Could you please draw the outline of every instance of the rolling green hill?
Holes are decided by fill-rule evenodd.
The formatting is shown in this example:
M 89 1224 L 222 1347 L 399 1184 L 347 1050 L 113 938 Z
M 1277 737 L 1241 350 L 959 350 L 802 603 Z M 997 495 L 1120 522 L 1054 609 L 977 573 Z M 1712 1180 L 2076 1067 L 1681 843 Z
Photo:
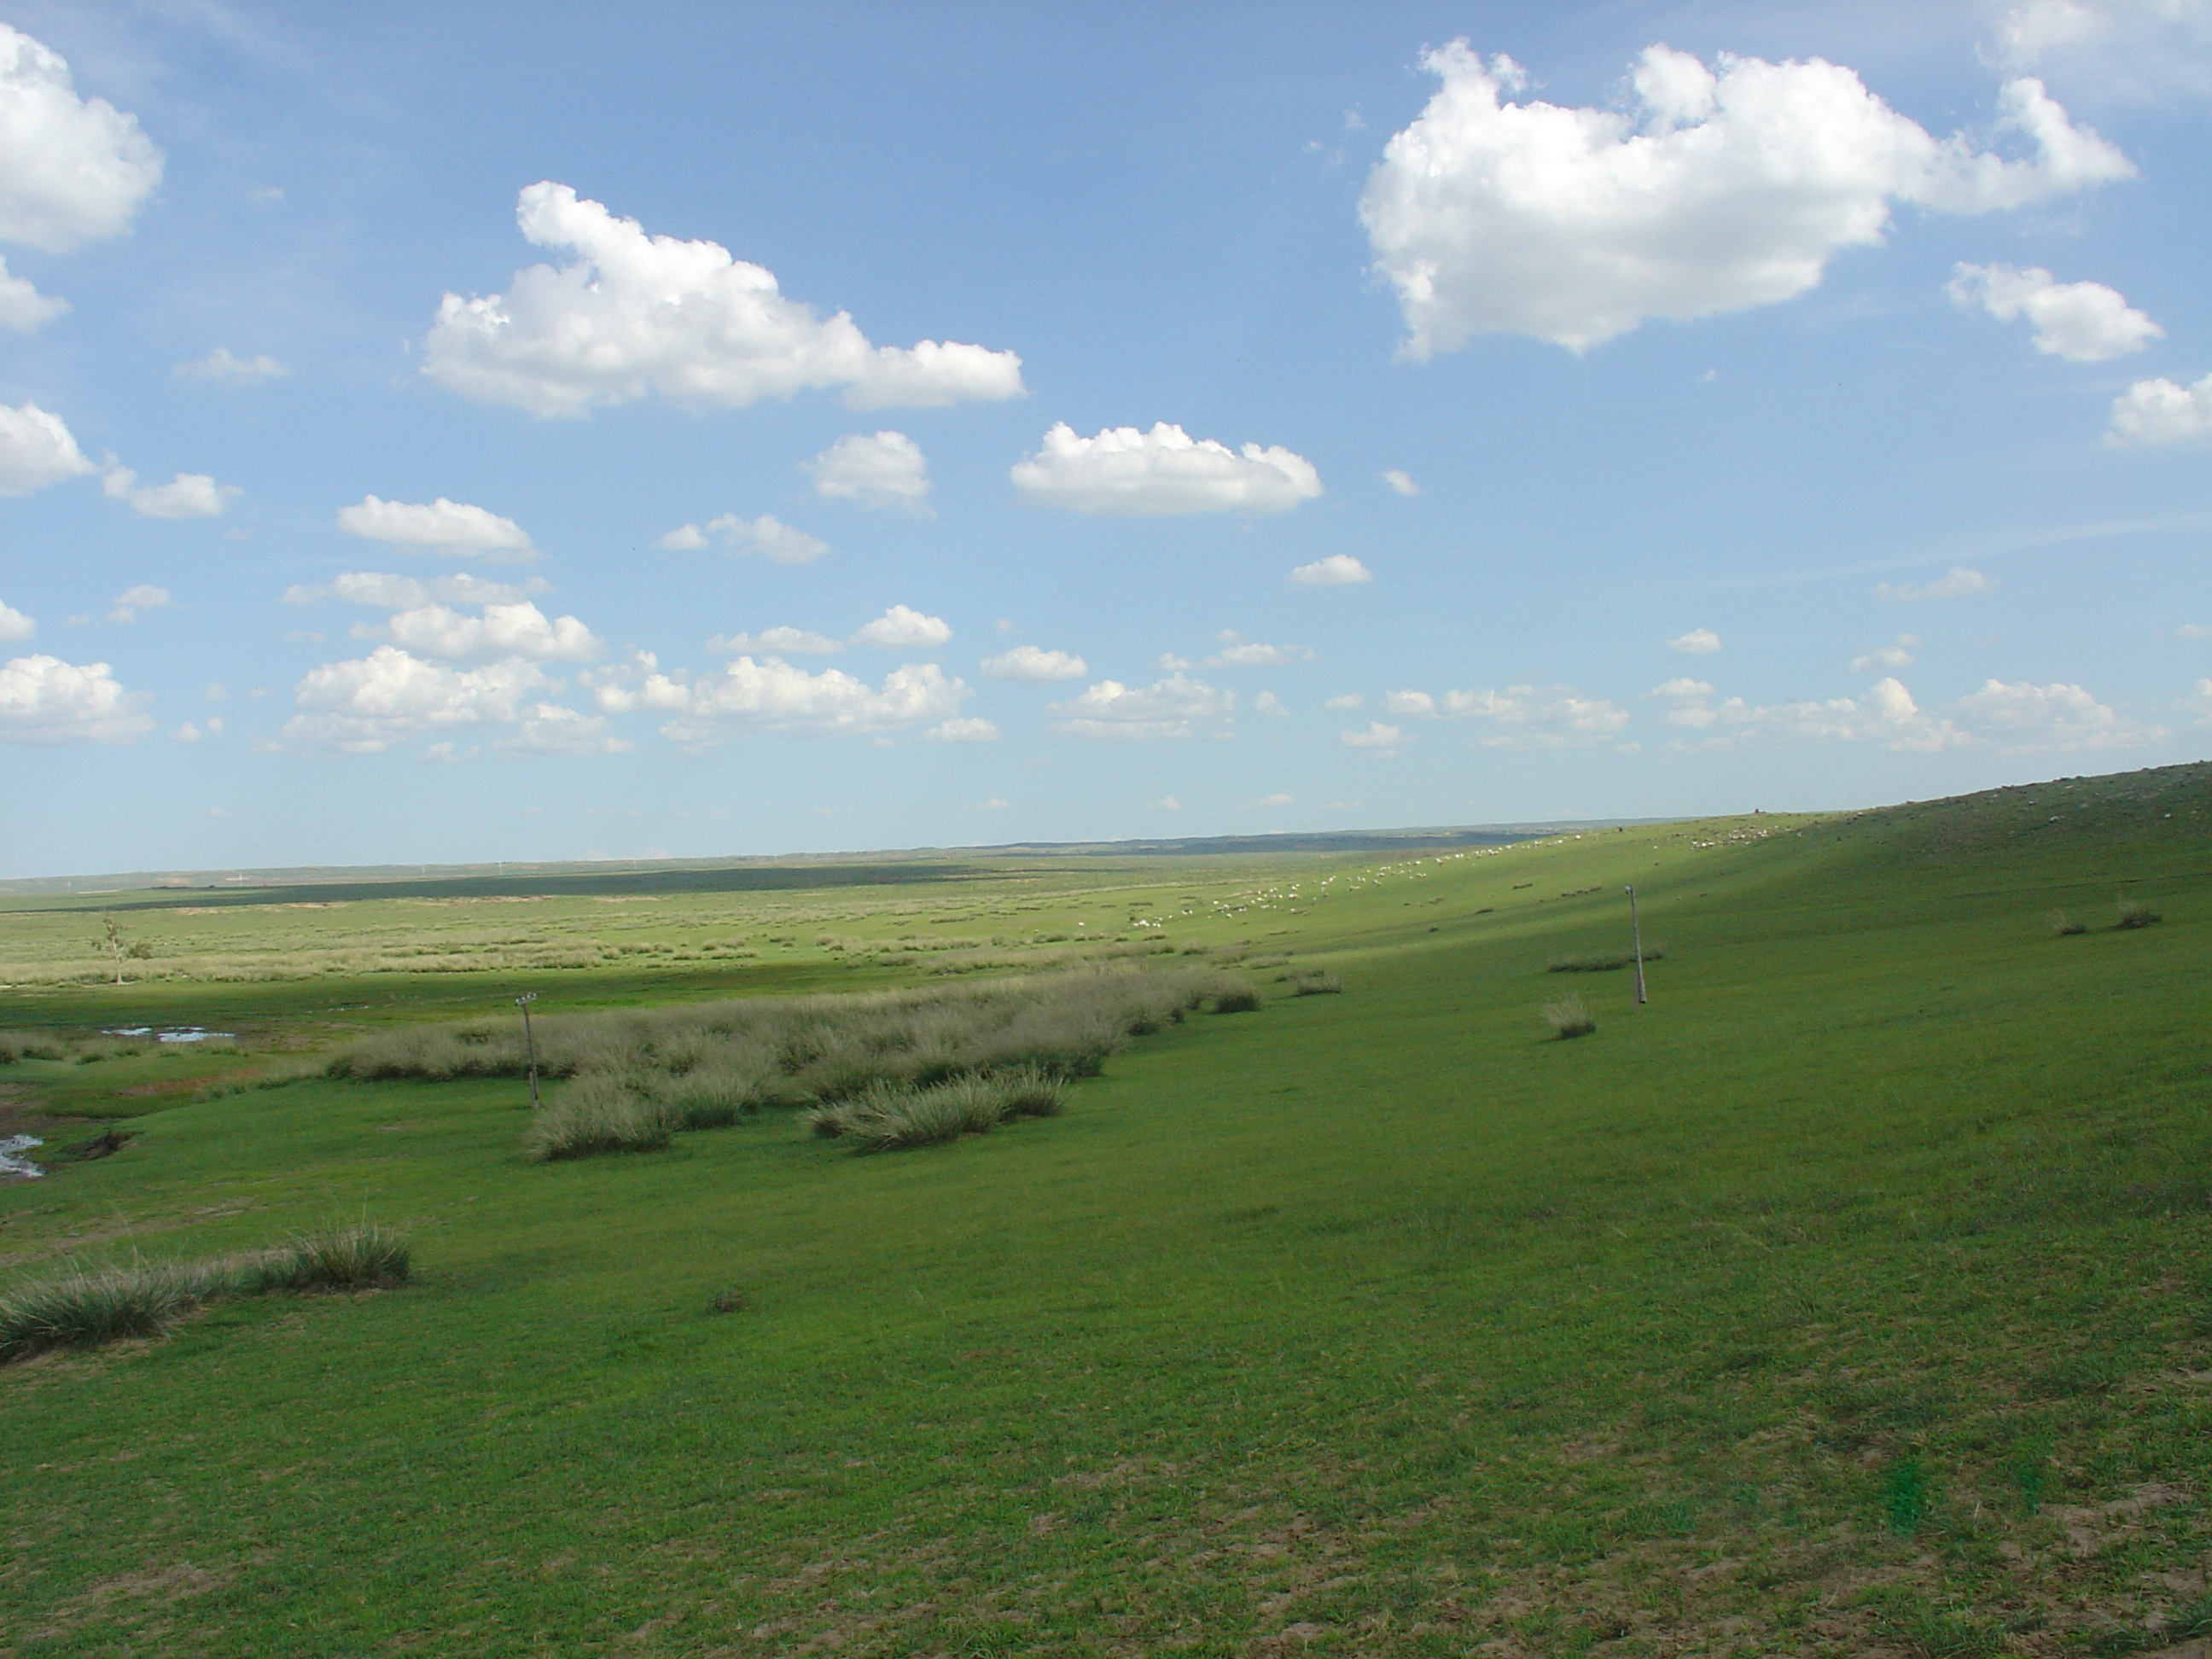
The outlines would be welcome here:
M 185 1019 L 241 1033 L 243 1053 L 21 1060 L 0 1070 L 13 1121 L 118 1121 L 123 1150 L 0 1189 L 0 1297 L 64 1259 L 205 1256 L 364 1211 L 412 1236 L 416 1276 L 404 1289 L 220 1304 L 161 1338 L 0 1367 L 6 1466 L 0 1655 L 969 1655 L 2138 1654 L 2212 1631 L 2212 766 L 2051 783 L 1875 811 L 1630 826 L 1386 860 L 1342 852 L 1021 863 L 938 890 L 664 894 L 635 911 L 566 895 L 531 913 L 544 940 L 444 948 L 438 973 L 343 967 L 345 939 L 489 913 L 392 908 L 437 895 L 205 919 L 228 943 L 148 964 L 246 960 L 261 928 L 286 930 L 263 978 L 40 979 L 0 1018 L 75 1042 L 103 1026 Z M 527 1095 L 515 1080 L 305 1082 L 194 1097 L 368 1026 L 499 1008 L 524 986 L 567 1006 L 962 981 L 1081 954 L 1237 963 L 1266 1002 L 1148 1034 L 1069 1092 L 1068 1112 L 946 1146 L 858 1158 L 775 1109 L 652 1153 L 534 1166 L 520 1157 Z M 1641 1010 L 1628 971 L 1549 972 L 1624 947 L 1630 882 L 1656 959 Z M 1589 1037 L 1555 1041 L 1539 1011 L 1571 992 L 1597 1020 Z M 1293 996 L 1288 974 L 1333 969 L 1343 994 Z

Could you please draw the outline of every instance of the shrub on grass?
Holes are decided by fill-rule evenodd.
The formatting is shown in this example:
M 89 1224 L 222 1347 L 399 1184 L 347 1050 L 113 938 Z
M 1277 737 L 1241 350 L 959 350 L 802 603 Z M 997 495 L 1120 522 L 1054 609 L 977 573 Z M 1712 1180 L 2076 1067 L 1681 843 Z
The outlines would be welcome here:
M 1310 970 L 1292 975 L 1290 981 L 1293 994 L 1298 996 L 1341 994 L 1343 988 L 1340 977 L 1333 972 L 1322 970 Z
M 20 1031 L 0 1031 L 0 1065 L 12 1064 L 21 1060 L 30 1059 L 59 1061 L 67 1058 L 67 1051 L 60 1042 L 41 1034 Z
M 1263 1003 L 1261 994 L 1255 988 L 1240 984 L 1224 988 L 1216 992 L 1212 998 L 1212 1011 L 1217 1014 L 1227 1014 L 1258 1011 Z
M 2087 924 L 2073 919 L 2063 909 L 2055 909 L 2049 913 L 2046 920 L 2054 935 L 2061 937 L 2080 935 L 2087 933 Z
M 1541 1014 L 1557 1038 L 1571 1039 L 1595 1033 L 1597 1023 L 1579 996 L 1570 996 L 1562 1000 L 1545 1006 Z
M 2134 930 L 2156 924 L 2162 921 L 2162 915 L 2140 901 L 2123 900 L 2118 903 L 2117 928 L 2123 930 Z
M 189 1262 L 154 1263 L 137 1258 L 104 1268 L 77 1263 L 0 1291 L 0 1364 L 58 1348 L 88 1348 L 119 1340 L 160 1335 L 185 1314 L 208 1303 L 283 1290 L 357 1289 L 404 1283 L 410 1275 L 410 1246 L 404 1233 L 364 1220 L 295 1235 L 280 1247 Z
M 675 1125 L 672 1113 L 632 1089 L 626 1080 L 605 1073 L 578 1079 L 568 1086 L 556 1102 L 539 1111 L 525 1139 L 526 1155 L 533 1161 L 551 1161 L 611 1153 L 661 1150 L 669 1144 Z
M 939 1144 L 986 1132 L 1014 1117 L 1055 1115 L 1061 1109 L 1062 1080 L 1038 1070 L 1026 1069 L 1003 1075 L 965 1077 L 920 1090 L 879 1083 L 846 1100 L 817 1106 L 810 1115 L 810 1125 L 818 1136 L 850 1139 L 856 1152 L 870 1152 Z

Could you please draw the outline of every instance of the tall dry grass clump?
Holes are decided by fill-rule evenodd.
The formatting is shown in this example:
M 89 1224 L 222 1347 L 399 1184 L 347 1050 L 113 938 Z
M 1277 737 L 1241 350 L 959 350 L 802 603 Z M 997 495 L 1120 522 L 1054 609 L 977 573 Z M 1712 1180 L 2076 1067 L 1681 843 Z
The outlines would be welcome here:
M 2157 924 L 2162 921 L 2162 915 L 2148 904 L 2136 900 L 2122 900 L 2118 902 L 2116 927 L 2122 930 L 2135 930 Z
M 879 1082 L 844 1101 L 817 1106 L 808 1117 L 817 1134 L 848 1139 L 856 1152 L 869 1152 L 937 1144 L 983 1133 L 1017 1117 L 1055 1115 L 1061 1110 L 1064 1079 L 1026 1067 L 1005 1074 L 963 1077 L 922 1089 Z
M 0 1364 L 58 1348 L 89 1348 L 126 1338 L 157 1336 L 192 1310 L 212 1302 L 283 1291 L 367 1288 L 405 1283 L 410 1273 L 410 1249 L 404 1233 L 364 1220 L 296 1234 L 277 1247 L 188 1262 L 151 1262 L 137 1257 L 104 1267 L 76 1262 L 0 1291 Z
M 1592 1034 L 1597 1029 L 1595 1018 L 1579 995 L 1572 995 L 1547 1005 L 1542 1011 L 1542 1017 L 1558 1039 L 1571 1039 Z

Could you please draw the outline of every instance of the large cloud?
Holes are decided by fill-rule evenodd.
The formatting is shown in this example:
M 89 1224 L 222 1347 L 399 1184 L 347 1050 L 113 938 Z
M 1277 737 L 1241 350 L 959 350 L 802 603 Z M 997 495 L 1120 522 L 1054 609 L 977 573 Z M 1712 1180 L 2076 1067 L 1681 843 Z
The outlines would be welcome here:
M 69 311 L 67 301 L 40 294 L 32 282 L 9 273 L 4 259 L 0 259 L 0 330 L 15 332 L 30 332 Z
M 422 659 L 387 642 L 365 658 L 327 664 L 311 671 L 295 688 L 295 703 L 301 712 L 281 728 L 280 741 L 354 752 L 377 752 L 410 738 L 488 725 L 514 725 L 523 718 L 525 703 L 553 685 L 537 664 L 513 658 L 473 669 L 459 669 Z
M 1985 266 L 1963 263 L 1958 264 L 1946 290 L 1961 308 L 1982 308 L 1998 320 L 2009 321 L 2025 315 L 2034 328 L 2033 343 L 2039 351 L 2076 362 L 2100 362 L 2140 350 L 2151 340 L 2164 337 L 2165 331 L 2144 313 L 2129 307 L 2117 289 L 2093 282 L 2058 283 L 2049 270 L 2039 267 Z
M 2126 157 L 2089 129 L 2075 127 L 2033 78 L 2005 83 L 1996 125 L 2030 141 L 2033 158 L 2008 160 L 1960 135 L 1941 142 L 1869 92 L 1853 70 L 1818 59 L 1779 63 L 1722 56 L 1716 70 L 1662 45 L 1646 48 L 1633 74 L 1634 112 L 1505 101 L 1528 78 L 1509 58 L 1484 62 L 1462 40 L 1427 54 L 1424 63 L 1443 83 L 1418 118 L 1390 140 L 1359 204 L 1380 274 L 1393 285 L 1408 331 L 1402 353 L 1419 360 L 1487 332 L 1522 333 L 1583 351 L 1658 317 L 1684 321 L 1782 301 L 1814 289 L 1836 252 L 1882 240 L 1895 202 L 1961 214 L 2015 208 L 2135 173 Z
M 144 712 L 145 696 L 125 692 L 105 662 L 76 666 L 44 653 L 11 659 L 0 666 L 0 741 L 65 744 L 87 743 L 112 744 L 131 741 L 151 729 L 152 720 Z
M 86 241 L 121 234 L 161 178 L 161 156 L 132 118 L 99 99 L 80 100 L 64 60 L 35 40 L 0 23 L 0 239 L 55 253 L 68 252 Z
M 339 509 L 335 526 L 343 532 L 391 546 L 451 556 L 481 556 L 497 560 L 529 560 L 537 556 L 529 537 L 514 521 L 478 507 L 440 497 L 428 505 L 386 501 L 369 494 L 361 502 Z
M 1146 688 L 1131 687 L 1113 679 L 1101 680 L 1066 702 L 1049 705 L 1050 712 L 1058 717 L 1054 728 L 1063 734 L 1092 740 L 1132 740 L 1190 738 L 1208 728 L 1218 728 L 1235 709 L 1235 694 L 1219 691 L 1206 683 L 1176 672 Z
M 2134 383 L 2113 402 L 2105 442 L 2114 447 L 2176 445 L 2212 438 L 2212 374 L 2186 386 L 2163 377 Z
M 2039 686 L 2029 682 L 2008 683 L 1990 678 L 1977 691 L 1960 700 L 1954 713 L 1984 739 L 2013 753 L 2125 748 L 2164 736 L 2164 729 L 2131 720 L 2103 704 L 2081 685 L 2060 683 Z
M 695 745 L 713 743 L 745 728 L 808 734 L 866 735 L 951 720 L 969 691 L 933 664 L 904 665 L 889 672 L 879 688 L 836 669 L 812 673 L 777 659 L 742 655 L 717 672 L 688 682 L 649 672 L 636 688 L 604 684 L 596 692 L 600 707 L 611 712 L 658 711 L 674 716 L 661 730 L 672 740 Z
M 1737 697 L 1717 698 L 1712 685 L 1674 680 L 1648 694 L 1667 705 L 1666 723 L 1698 734 L 1705 746 L 1724 746 L 1757 740 L 1877 743 L 1894 750 L 1927 752 L 1984 745 L 2014 753 L 2124 748 L 2162 737 L 2164 729 L 2127 719 L 2075 684 L 2008 683 L 1993 678 L 1939 715 L 1923 711 L 1899 680 L 1884 677 L 1862 697 L 1753 704 Z
M 96 470 L 80 449 L 63 420 L 28 402 L 15 409 L 0 404 L 0 496 L 18 496 Z
M 542 416 L 570 416 L 657 393 L 681 404 L 732 408 L 805 390 L 842 388 L 850 407 L 927 407 L 1021 395 L 1020 357 L 975 345 L 925 341 L 910 349 L 872 347 L 843 311 L 824 319 L 811 306 L 783 297 L 768 270 L 732 258 L 720 244 L 652 235 L 563 185 L 541 181 L 520 191 L 516 219 L 525 239 L 539 246 L 573 250 L 577 258 L 559 267 L 538 264 L 516 273 L 507 294 L 469 300 L 448 292 L 424 342 L 423 372 L 449 390 L 477 401 L 510 404 Z
M 1091 514 L 1158 515 L 1238 509 L 1262 513 L 1282 512 L 1324 492 L 1316 470 L 1307 459 L 1283 447 L 1247 443 L 1239 453 L 1214 440 L 1192 440 L 1181 426 L 1159 422 L 1148 433 L 1132 427 L 1105 428 L 1091 438 L 1080 437 L 1064 422 L 1046 432 L 1038 453 L 1015 465 L 1009 476 L 1020 493 L 1032 502 Z
M 438 603 L 397 611 L 384 628 L 391 641 L 410 653 L 449 661 L 489 661 L 516 657 L 535 661 L 590 661 L 603 653 L 603 644 L 580 619 L 566 614 L 550 621 L 528 600 L 486 605 L 479 617 L 466 617 Z

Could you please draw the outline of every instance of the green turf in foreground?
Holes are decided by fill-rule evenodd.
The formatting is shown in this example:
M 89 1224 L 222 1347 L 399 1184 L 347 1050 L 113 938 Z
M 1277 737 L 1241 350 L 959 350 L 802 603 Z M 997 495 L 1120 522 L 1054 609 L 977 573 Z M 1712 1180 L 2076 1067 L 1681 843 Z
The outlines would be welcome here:
M 809 1138 L 792 1114 L 678 1138 L 670 1152 L 532 1166 L 514 1085 L 330 1083 L 180 1103 L 137 1118 L 114 1157 L 0 1193 L 0 1253 L 26 1271 L 60 1249 L 206 1254 L 257 1243 L 361 1205 L 411 1234 L 418 1283 L 358 1297 L 226 1304 L 157 1344 L 0 1369 L 8 1450 L 0 1653 L 864 1654 L 2136 1653 L 2202 1614 L 2212 1329 L 2212 790 L 2203 769 L 2043 787 L 1810 824 L 1796 818 L 1632 831 L 1400 868 L 1286 866 L 1231 917 L 1187 926 L 1240 931 L 1295 960 L 1252 975 L 1270 994 L 1257 1014 L 1204 1018 L 1142 1042 L 1074 1087 L 1064 1116 L 870 1159 Z M 1619 944 L 1618 886 L 1632 879 L 1670 953 L 1632 1012 L 1626 975 L 1590 975 L 1577 986 L 1600 1029 L 1559 1043 L 1539 1019 L 1555 957 Z M 1308 967 L 1339 973 L 1343 995 L 1296 997 L 1274 980 Z M 2166 919 L 2124 933 L 2117 900 L 2152 902 Z M 1201 867 L 1158 875 L 1147 896 L 1207 879 Z M 11 1085 L 100 1067 L 8 1068 Z M 2054 908 L 2091 921 L 2091 932 L 2055 937 Z

